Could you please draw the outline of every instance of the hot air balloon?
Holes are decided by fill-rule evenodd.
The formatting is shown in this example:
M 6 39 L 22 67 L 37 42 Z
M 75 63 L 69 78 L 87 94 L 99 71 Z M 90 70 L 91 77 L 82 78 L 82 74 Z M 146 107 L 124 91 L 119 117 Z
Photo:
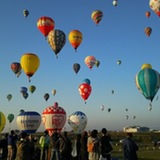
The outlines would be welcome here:
M 55 23 L 53 19 L 49 17 L 45 16 L 44 17 L 40 17 L 37 22 L 37 26 L 41 33 L 46 37 L 47 37 L 49 32 L 54 29 L 55 25 Z
M 86 83 L 82 83 L 79 87 L 79 92 L 81 96 L 85 102 L 86 104 L 86 101 L 90 95 L 92 90 L 92 86 L 91 88 L 90 84 Z
M 144 31 L 145 33 L 148 37 L 150 36 L 152 32 L 152 28 L 150 27 L 146 27 Z
M 103 111 L 105 107 L 103 106 L 105 105 L 101 105 L 101 107 L 100 107 L 102 111 Z
M 38 112 L 32 111 L 24 111 L 26 112 L 21 112 L 17 117 L 16 121 L 17 121 L 18 128 L 23 132 L 25 132 L 31 134 L 36 132 L 39 127 L 41 123 L 41 116 Z
M 118 1 L 117 0 L 113 0 L 112 4 L 113 2 L 113 6 L 117 6 L 118 5 Z
M 22 94 L 23 98 L 26 99 L 28 98 L 29 94 L 26 92 Z
M 9 102 L 12 98 L 12 94 L 8 94 L 7 97 L 7 98 Z
M 150 16 L 150 12 L 148 10 L 145 14 L 148 19 Z
M 7 118 L 10 124 L 14 119 L 14 114 L 8 114 Z
M 56 96 L 55 95 L 57 91 L 55 90 L 57 89 L 53 89 L 52 91 L 52 95 Z
M 79 72 L 80 68 L 80 64 L 78 63 L 74 63 L 73 65 L 73 69 L 76 74 Z
M 27 87 L 22 87 L 21 86 L 20 91 L 22 94 L 27 92 L 28 91 Z
M 91 17 L 95 24 L 98 25 L 100 21 L 101 21 L 103 16 L 103 12 L 99 10 L 94 10 L 91 15 Z
M 4 114 L 0 111 L 0 132 L 2 132 L 6 124 L 6 118 Z
M 21 69 L 21 64 L 18 62 L 13 62 L 10 67 L 11 67 L 11 69 L 18 78 L 19 74 L 20 73 L 22 68 Z
M 129 116 L 127 114 L 126 116 L 126 120 L 128 120 Z
M 47 101 L 49 99 L 50 95 L 47 93 L 44 94 L 44 99 Z
M 152 65 L 148 63 L 144 64 L 143 64 L 141 68 L 142 70 L 146 68 L 152 68 Z
M 34 93 L 35 89 L 36 91 L 36 86 L 32 85 L 31 84 L 28 88 L 28 90 L 32 93 Z
M 114 90 L 112 90 L 111 93 L 114 94 Z
M 60 30 L 56 29 L 58 30 L 51 30 L 48 35 L 48 42 L 51 48 L 54 52 L 56 56 L 57 57 L 58 57 L 58 53 L 61 51 L 64 46 L 66 42 L 66 36 L 64 32 Z
M 50 137 L 55 130 L 61 131 L 64 126 L 66 122 L 66 112 L 62 107 L 58 106 L 58 103 L 56 102 L 55 101 L 54 106 L 50 106 L 45 109 L 42 113 L 42 122 L 46 130 L 48 130 Z
M 22 11 L 24 12 L 23 13 L 24 17 L 28 17 L 29 13 L 30 12 L 26 9 Z
M 90 85 L 91 83 L 91 81 L 87 78 L 86 77 L 83 81 L 83 83 L 86 83 Z
M 117 60 L 117 64 L 120 65 L 121 65 L 122 61 L 121 60 Z
M 77 111 L 73 113 L 68 117 L 68 123 L 71 127 L 73 130 L 75 134 L 81 134 L 85 129 L 87 125 L 87 117 L 84 113 L 80 111 Z
M 18 112 L 21 112 L 19 114 L 23 113 L 24 112 L 26 111 L 23 109 L 22 109 Z
M 136 116 L 134 114 L 133 119 L 136 119 Z
M 136 85 L 139 90 L 144 96 L 144 97 L 152 102 L 152 101 L 154 98 L 159 89 L 160 85 L 160 78 L 159 73 L 155 70 L 151 68 L 145 68 L 141 70 L 137 73 L 136 78 Z
M 31 53 L 27 53 L 23 55 L 22 56 L 20 60 L 20 63 L 23 70 L 28 77 L 29 79 L 29 83 L 30 81 L 30 77 L 32 77 L 35 73 L 39 67 L 40 63 L 39 57 L 35 54 Z
M 111 108 L 107 108 L 109 109 L 106 111 L 110 112 L 111 110 Z
M 150 0 L 149 3 L 150 8 L 160 17 L 160 0 Z
M 83 37 L 82 33 L 78 30 L 74 30 L 70 31 L 70 32 L 68 36 L 69 41 L 72 46 L 75 50 L 76 52 L 77 50 L 77 49 L 80 45 L 82 41 Z
M 85 59 L 85 64 L 86 64 L 88 68 L 93 69 L 91 68 L 95 65 L 96 61 L 96 58 L 93 56 L 87 56 Z
M 97 59 L 95 63 L 96 67 L 99 67 L 100 63 L 99 59 L 98 61 Z

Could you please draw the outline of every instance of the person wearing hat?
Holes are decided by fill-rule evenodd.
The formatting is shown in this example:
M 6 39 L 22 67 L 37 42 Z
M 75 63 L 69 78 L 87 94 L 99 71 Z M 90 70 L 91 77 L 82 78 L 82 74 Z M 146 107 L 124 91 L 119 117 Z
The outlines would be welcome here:
M 20 140 L 21 141 L 17 142 L 17 153 L 16 160 L 31 160 L 30 155 L 30 150 L 29 137 L 28 139 L 29 135 L 25 132 L 22 132 L 20 136 Z

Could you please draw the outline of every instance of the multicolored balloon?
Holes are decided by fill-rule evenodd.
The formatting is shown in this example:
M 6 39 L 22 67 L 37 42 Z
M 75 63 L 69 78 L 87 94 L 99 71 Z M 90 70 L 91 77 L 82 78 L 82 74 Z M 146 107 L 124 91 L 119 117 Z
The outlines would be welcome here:
M 53 19 L 49 17 L 45 16 L 44 17 L 40 17 L 37 22 L 37 26 L 41 33 L 46 37 L 47 37 L 49 32 L 54 29 L 55 25 L 55 23 Z
M 21 69 L 21 64 L 18 62 L 13 62 L 10 67 L 11 67 L 11 69 L 18 78 L 19 72 L 20 74 L 22 67 Z
M 85 63 L 89 69 L 92 69 L 96 62 L 96 58 L 93 56 L 87 56 L 85 59 Z
M 98 25 L 100 21 L 101 21 L 103 16 L 103 12 L 99 10 L 94 10 L 91 15 L 92 20 L 94 21 L 96 25 Z
M 28 77 L 29 79 L 29 83 L 30 81 L 30 77 L 32 77 L 35 73 L 39 67 L 40 63 L 39 57 L 35 54 L 33 53 L 27 53 L 23 55 L 22 56 L 20 60 L 20 63 L 23 70 Z
M 2 132 L 5 127 L 6 123 L 6 118 L 3 112 L 0 111 L 0 132 Z
M 151 14 L 148 10 L 145 14 L 147 18 L 149 18 Z
M 136 85 L 138 89 L 144 96 L 144 97 L 152 102 L 152 101 L 154 98 L 160 87 L 160 78 L 159 73 L 155 70 L 151 68 L 145 68 L 141 70 L 137 73 L 136 78 Z
M 150 27 L 146 27 L 144 31 L 145 33 L 148 37 L 150 36 L 152 32 L 152 28 Z
M 42 122 L 46 130 L 48 130 L 50 137 L 55 130 L 61 131 L 63 128 L 66 122 L 66 112 L 62 107 L 58 106 L 58 103 L 56 102 L 55 101 L 54 106 L 50 106 L 45 109 L 42 113 Z
M 30 133 L 35 133 L 39 127 L 41 123 L 41 116 L 38 112 L 32 111 L 25 111 L 23 112 L 22 112 L 17 116 L 17 120 L 16 118 L 18 128 L 23 132 L 26 132 L 32 134 Z
M 22 11 L 24 12 L 23 13 L 24 17 L 28 17 L 29 13 L 30 12 L 26 9 Z
M 149 3 L 150 8 L 160 17 L 160 0 L 150 0 Z
M 77 49 L 80 45 L 82 41 L 83 37 L 82 33 L 78 30 L 73 30 L 69 33 L 68 38 L 70 43 L 75 50 L 76 52 L 77 50 Z
M 58 58 L 58 54 L 62 49 L 64 46 L 66 42 L 66 37 L 65 33 L 61 30 L 57 30 L 59 29 L 55 30 L 51 30 L 48 34 L 48 39 L 47 37 L 48 41 L 48 42 L 51 48 L 54 52 L 57 58 Z
M 73 113 L 68 117 L 68 123 L 71 127 L 73 129 L 74 133 L 79 134 L 81 134 L 85 129 L 87 125 L 87 117 L 84 113 L 80 111 L 77 111 Z
M 81 96 L 85 102 L 86 104 L 86 101 L 89 97 L 91 93 L 92 89 L 93 88 L 89 85 L 91 84 L 86 83 L 82 83 L 79 87 L 79 92 Z

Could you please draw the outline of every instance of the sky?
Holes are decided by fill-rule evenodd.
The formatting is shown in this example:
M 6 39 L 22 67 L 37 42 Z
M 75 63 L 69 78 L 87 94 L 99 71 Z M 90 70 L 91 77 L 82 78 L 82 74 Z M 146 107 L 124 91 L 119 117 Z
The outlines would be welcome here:
M 0 32 L 0 111 L 7 115 L 11 112 L 16 116 L 11 124 L 7 121 L 4 132 L 10 129 L 18 129 L 16 119 L 21 109 L 28 111 L 35 111 L 41 114 L 46 107 L 51 106 L 56 102 L 66 110 L 67 117 L 76 111 L 81 111 L 85 113 L 88 120 L 86 130 L 97 129 L 99 130 L 105 126 L 108 130 L 121 130 L 126 126 L 135 125 L 148 127 L 154 129 L 160 129 L 159 123 L 160 101 L 155 98 L 152 103 L 152 110 L 148 111 L 149 101 L 140 93 L 135 84 L 135 76 L 141 70 L 141 66 L 146 63 L 151 64 L 156 71 L 160 72 L 160 56 L 159 52 L 160 48 L 160 18 L 150 9 L 148 0 L 118 0 L 118 5 L 114 7 L 111 0 L 94 0 L 90 1 L 80 0 L 46 0 L 33 1 L 25 0 L 0 0 L 0 18 L 1 19 Z M 55 29 L 60 29 L 66 34 L 66 43 L 56 58 L 55 54 L 52 50 L 47 41 L 37 27 L 37 20 L 43 16 L 50 16 L 55 22 Z M 26 53 L 34 53 L 40 58 L 40 66 L 29 82 L 28 78 L 24 72 L 17 78 L 10 68 L 11 63 L 20 61 L 21 56 Z M 68 32 L 75 29 L 81 31 L 83 35 L 83 39 L 76 53 L 68 40 Z M 90 79 L 92 90 L 86 104 L 80 95 L 78 90 L 79 86 L 85 78 Z M 101 62 L 99 67 L 94 66 L 91 71 L 84 62 L 86 56 L 94 56 Z M 29 97 L 25 100 L 20 93 L 20 88 L 24 86 L 28 87 L 35 84 L 36 90 L 33 94 L 29 93 Z M 91 17 L 92 12 L 97 9 L 103 11 L 103 17 L 98 26 L 94 23 Z M 76 75 L 72 67 L 74 63 L 78 63 L 82 66 L 80 70 Z M 152 27 L 152 33 L 149 38 L 144 32 L 145 27 Z M 46 102 L 43 97 L 45 93 L 50 93 L 50 98 Z M 26 19 L 23 14 L 24 9 L 29 10 L 29 15 Z M 150 11 L 151 15 L 148 19 L 145 15 L 146 11 Z M 9 102 L 6 97 L 8 94 L 12 94 L 12 98 Z M 67 121 L 65 125 L 67 130 L 72 130 Z M 54 97 L 51 92 L 55 88 L 57 92 Z M 45 130 L 42 124 L 37 131 Z M 121 65 L 117 65 L 117 60 L 122 60 Z M 104 105 L 104 111 L 100 110 L 102 105 Z M 106 110 L 111 107 L 110 113 Z M 129 116 L 128 121 L 125 115 Z M 112 90 L 114 90 L 114 94 L 111 94 Z M 136 116 L 135 120 L 132 116 Z

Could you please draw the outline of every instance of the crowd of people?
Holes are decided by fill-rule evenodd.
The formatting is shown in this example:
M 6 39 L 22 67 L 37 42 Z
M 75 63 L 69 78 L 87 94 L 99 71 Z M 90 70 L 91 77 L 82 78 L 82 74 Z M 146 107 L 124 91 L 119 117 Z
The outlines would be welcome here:
M 69 137 L 67 131 L 62 132 L 62 133 L 57 130 L 50 136 L 47 130 L 44 131 L 43 135 L 38 139 L 32 135 L 28 135 L 26 132 L 22 132 L 18 137 L 15 133 L 13 129 L 10 134 L 6 134 L 4 139 L 1 140 L 0 147 L 3 151 L 1 155 L 0 160 L 112 160 L 112 154 L 113 149 L 111 141 L 112 141 L 110 136 L 107 131 L 106 128 L 102 128 L 100 135 L 96 129 L 88 132 L 85 131 L 81 134 L 75 134 L 74 138 Z M 128 133 L 126 138 L 123 141 L 122 146 L 124 154 L 124 160 L 138 160 L 137 154 L 138 148 L 137 144 L 132 140 L 132 133 Z

